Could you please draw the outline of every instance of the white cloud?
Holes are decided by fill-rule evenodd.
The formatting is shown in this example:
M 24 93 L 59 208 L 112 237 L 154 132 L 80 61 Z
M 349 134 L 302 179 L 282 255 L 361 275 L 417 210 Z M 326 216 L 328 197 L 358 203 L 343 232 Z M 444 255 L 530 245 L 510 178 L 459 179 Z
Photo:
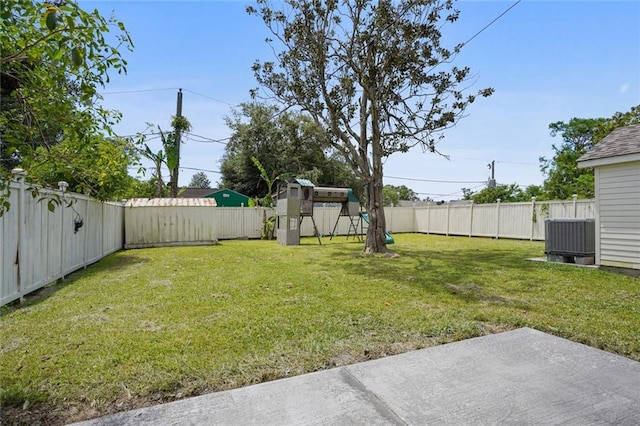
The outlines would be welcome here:
M 630 84 L 629 83 L 625 83 L 620 87 L 619 92 L 622 94 L 626 93 L 629 89 L 630 88 Z

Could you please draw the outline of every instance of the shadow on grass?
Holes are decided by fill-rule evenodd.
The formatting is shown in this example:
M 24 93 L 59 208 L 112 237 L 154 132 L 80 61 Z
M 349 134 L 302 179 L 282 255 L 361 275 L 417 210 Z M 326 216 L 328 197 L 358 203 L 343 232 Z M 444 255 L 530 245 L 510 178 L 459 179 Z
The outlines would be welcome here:
M 520 308 L 526 308 L 524 302 L 497 295 L 486 283 L 494 276 L 496 281 L 501 279 L 496 275 L 499 271 L 511 279 L 535 272 L 536 265 L 526 260 L 526 256 L 523 252 L 501 249 L 490 250 L 470 249 L 459 249 L 447 251 L 426 249 L 422 250 L 400 248 L 394 251 L 400 255 L 396 258 L 385 258 L 381 256 L 368 256 L 351 251 L 347 248 L 337 247 L 333 256 L 336 264 L 350 274 L 377 278 L 403 285 L 409 285 L 434 294 L 442 294 L 447 293 L 467 302 L 481 302 L 499 305 L 509 305 Z
M 77 280 L 82 278 L 114 273 L 118 273 L 121 269 L 129 266 L 146 263 L 148 259 L 142 256 L 128 255 L 121 251 L 109 255 L 92 264 L 87 266 L 86 269 L 80 269 L 66 275 L 64 279 L 59 279 L 25 296 L 22 302 L 19 299 L 2 307 L 0 311 L 0 315 L 4 315 L 27 307 L 36 305 L 48 299 L 61 290 L 71 285 Z

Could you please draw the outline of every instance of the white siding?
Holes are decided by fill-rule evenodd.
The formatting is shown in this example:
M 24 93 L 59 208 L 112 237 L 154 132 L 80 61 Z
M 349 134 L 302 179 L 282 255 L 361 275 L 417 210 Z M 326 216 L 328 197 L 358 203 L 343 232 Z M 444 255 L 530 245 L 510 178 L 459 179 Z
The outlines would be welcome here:
M 596 263 L 607 266 L 613 266 L 640 269 L 640 161 L 595 167 L 596 180 L 597 226 L 596 250 L 597 254 Z

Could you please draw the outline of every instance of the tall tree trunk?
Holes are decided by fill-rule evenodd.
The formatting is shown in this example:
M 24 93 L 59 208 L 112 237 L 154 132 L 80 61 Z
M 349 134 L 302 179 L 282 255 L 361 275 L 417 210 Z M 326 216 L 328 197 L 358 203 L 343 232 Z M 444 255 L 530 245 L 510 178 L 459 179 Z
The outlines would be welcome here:
M 172 198 L 176 198 L 178 193 L 178 184 L 177 180 L 178 178 L 177 174 L 178 172 L 178 168 L 177 168 L 170 170 L 170 180 L 169 185 L 170 195 L 168 195 Z
M 154 160 L 155 164 L 156 182 L 155 193 L 155 197 L 160 199 L 163 195 L 163 191 L 164 183 L 162 179 L 161 165 L 162 163 L 160 159 L 156 158 Z
M 383 191 L 383 177 L 381 147 L 378 140 L 376 138 L 372 141 L 373 159 L 373 172 L 367 186 L 367 212 L 369 216 L 370 223 L 368 228 L 364 251 L 369 254 L 376 253 L 383 253 L 387 251 L 386 238 L 385 234 L 386 226 L 386 222 L 382 197 Z

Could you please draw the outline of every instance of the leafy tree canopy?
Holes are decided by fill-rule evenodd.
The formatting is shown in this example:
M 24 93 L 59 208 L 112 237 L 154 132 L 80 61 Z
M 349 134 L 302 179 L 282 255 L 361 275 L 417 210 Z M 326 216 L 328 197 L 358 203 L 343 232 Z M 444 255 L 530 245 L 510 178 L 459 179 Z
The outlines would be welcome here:
M 120 114 L 101 107 L 97 90 L 107 83 L 111 72 L 126 72 L 126 61 L 121 54 L 122 49 L 131 50 L 133 45 L 125 26 L 113 17 L 105 18 L 96 11 L 87 12 L 71 0 L 60 0 L 46 4 L 35 0 L 3 0 L 0 4 L 1 29 L 0 34 L 0 155 L 0 176 L 6 179 L 11 168 L 19 166 L 27 169 L 29 180 L 35 183 L 50 184 L 59 179 L 72 183 L 72 188 L 103 199 L 118 197 L 130 179 L 126 173 L 126 163 L 136 160 L 127 142 L 113 137 L 112 126 L 120 119 Z
M 328 141 L 327 133 L 316 124 L 309 116 L 299 113 L 281 111 L 276 107 L 258 103 L 244 103 L 229 116 L 225 118 L 227 125 L 232 131 L 232 135 L 226 147 L 221 166 L 222 178 L 222 186 L 256 198 L 265 197 L 269 191 L 268 181 L 281 177 L 300 177 L 307 178 L 319 185 L 346 187 L 352 187 L 357 192 L 362 187 L 339 154 L 332 149 Z M 255 158 L 262 167 L 262 171 L 256 164 Z
M 50 146 L 62 140 L 66 135 L 73 134 L 77 137 L 110 131 L 111 127 L 120 118 L 117 113 L 103 109 L 98 102 L 97 89 L 104 86 L 109 80 L 109 71 L 126 72 L 126 61 L 122 58 L 119 48 L 132 49 L 132 42 L 123 24 L 114 18 L 106 19 L 96 11 L 86 12 L 73 1 L 59 1 L 54 4 L 38 2 L 34 0 L 5 0 L 0 3 L 0 15 L 2 19 L 2 30 L 0 34 L 0 66 L 2 94 L 0 116 L 0 131 L 2 135 L 4 157 L 17 152 L 21 156 L 29 155 L 29 149 L 39 146 Z
M 68 137 L 59 143 L 50 148 L 38 147 L 31 155 L 24 159 L 23 165 L 28 172 L 30 181 L 46 186 L 56 188 L 59 181 L 66 181 L 69 185 L 68 191 L 89 194 L 99 199 L 117 199 L 126 197 L 129 193 L 129 187 L 135 185 L 134 178 L 128 174 L 128 166 L 137 160 L 137 155 L 131 148 L 129 141 L 119 138 L 107 139 L 97 136 L 90 138 L 82 138 Z
M 210 188 L 211 183 L 206 174 L 207 173 L 201 172 L 197 172 L 193 174 L 189 187 L 196 188 Z
M 494 90 L 483 89 L 473 94 L 465 94 L 471 72 L 470 68 L 452 65 L 462 45 L 447 48 L 440 43 L 444 24 L 455 22 L 460 14 L 453 6 L 453 0 L 433 0 L 325 1 L 288 0 L 276 3 L 277 9 L 267 0 L 258 0 L 258 8 L 248 7 L 248 12 L 259 16 L 274 36 L 273 49 L 278 52 L 276 61 L 256 62 L 253 68 L 257 79 L 268 95 L 288 106 L 302 109 L 330 134 L 329 141 L 363 182 L 367 192 L 366 207 L 370 220 L 364 252 L 386 252 L 383 200 L 383 158 L 397 152 L 406 152 L 415 145 L 434 153 L 442 131 L 454 125 L 477 96 L 489 96 Z M 255 90 L 252 95 L 260 96 L 261 92 Z
M 596 144 L 618 127 L 622 127 L 635 124 L 640 124 L 640 105 L 631 107 L 630 111 L 624 112 L 616 112 L 612 117 L 601 123 L 600 122 L 594 131 L 593 138 L 593 143 Z
M 398 206 L 400 201 L 417 201 L 420 199 L 417 195 L 413 190 L 409 188 L 404 185 L 399 186 L 389 185 L 385 185 L 383 188 L 383 198 L 385 207 L 392 206 Z
M 595 194 L 593 168 L 578 168 L 577 161 L 581 156 L 612 132 L 616 128 L 640 123 L 640 105 L 632 107 L 627 113 L 616 112 L 610 119 L 598 118 L 594 119 L 572 118 L 568 123 L 562 122 L 551 123 L 549 127 L 552 136 L 562 136 L 562 145 L 553 145 L 554 156 L 550 159 L 540 157 L 540 170 L 545 174 L 541 199 L 570 199 L 575 193 L 580 198 L 593 198 Z
M 512 184 L 501 184 L 494 187 L 487 187 L 475 193 L 468 189 L 463 188 L 464 199 L 471 200 L 476 204 L 496 203 L 499 199 L 502 202 L 514 202 L 531 201 L 531 191 L 535 191 L 535 187 L 531 187 L 524 191 L 516 184 Z
M 562 145 L 552 145 L 554 156 L 550 159 L 540 157 L 540 169 L 545 175 L 545 180 L 543 184 L 544 193 L 548 199 L 570 199 L 575 193 L 581 198 L 593 198 L 594 192 L 593 170 L 589 169 L 578 169 L 577 160 L 593 146 L 593 135 L 596 128 L 606 121 L 602 118 L 593 119 L 573 118 L 567 123 L 562 122 L 550 123 L 549 128 L 553 137 L 559 135 L 562 139 Z

